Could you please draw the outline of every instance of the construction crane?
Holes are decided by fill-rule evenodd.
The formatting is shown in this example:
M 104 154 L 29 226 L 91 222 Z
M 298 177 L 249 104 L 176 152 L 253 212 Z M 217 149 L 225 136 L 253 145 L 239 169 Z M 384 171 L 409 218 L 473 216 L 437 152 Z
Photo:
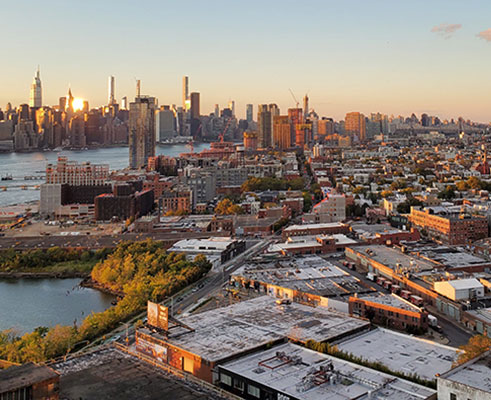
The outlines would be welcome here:
M 292 90 L 290 89 L 289 88 L 290 94 L 291 92 L 292 97 L 294 100 L 296 104 L 296 108 L 299 108 L 299 102 L 295 96 Z
M 223 143 L 224 141 L 224 136 L 226 133 L 232 119 L 233 118 L 228 118 L 227 122 L 223 131 L 219 136 L 220 142 Z

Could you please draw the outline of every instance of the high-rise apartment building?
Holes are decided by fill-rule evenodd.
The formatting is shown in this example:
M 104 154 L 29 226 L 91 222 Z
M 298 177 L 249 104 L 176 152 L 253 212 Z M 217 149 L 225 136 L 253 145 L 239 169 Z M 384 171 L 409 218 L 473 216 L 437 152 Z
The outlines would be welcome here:
M 253 104 L 247 104 L 246 107 L 246 119 L 248 123 L 254 122 L 253 121 Z
M 192 92 L 190 95 L 190 130 L 191 136 L 195 137 L 199 136 L 201 130 L 200 128 L 201 124 L 200 117 L 200 93 L 196 92 Z
M 190 110 L 191 118 L 194 118 L 199 119 L 200 115 L 200 93 L 196 92 L 192 92 L 190 95 Z
M 346 114 L 345 121 L 345 132 L 352 135 L 355 134 L 359 137 L 360 141 L 366 141 L 366 122 L 365 117 L 362 113 L 356 112 L 351 112 Z
M 85 125 L 84 117 L 81 115 L 75 115 L 70 119 L 69 124 L 69 135 L 70 145 L 74 147 L 81 148 L 86 146 L 86 142 Z
M 189 97 L 189 79 L 188 75 L 183 77 L 182 88 L 182 96 L 183 108 L 185 111 L 189 110 L 190 106 Z
M 289 109 L 288 110 L 288 115 L 290 126 L 291 143 L 296 145 L 297 146 L 303 146 L 304 143 L 297 143 L 296 134 L 296 126 L 303 123 L 303 110 L 300 108 L 291 108 Z
M 283 150 L 292 147 L 291 136 L 291 130 L 288 116 L 273 116 L 273 147 Z
M 29 106 L 32 108 L 38 108 L 42 107 L 42 89 L 40 77 L 40 73 L 39 66 L 38 68 L 32 82 L 30 92 Z
M 318 121 L 318 134 L 322 136 L 329 135 L 333 134 L 335 131 L 335 126 L 334 122 L 332 118 L 325 118 L 323 117 L 322 119 Z
M 235 117 L 235 101 L 231 100 L 230 102 L 229 100 L 228 108 L 230 109 L 232 113 L 232 117 Z
M 267 148 L 272 146 L 272 134 L 273 118 L 271 110 L 272 105 L 262 104 L 258 106 L 258 115 L 257 119 L 258 123 L 258 144 L 259 148 Z
M 115 81 L 114 76 L 109 76 L 108 81 L 108 105 L 112 105 L 116 103 L 115 98 Z
M 134 102 L 130 103 L 129 118 L 129 164 L 131 168 L 138 169 L 145 166 L 149 157 L 155 156 L 155 146 L 156 142 L 155 133 L 155 112 L 157 108 L 157 102 L 154 97 L 140 96 L 135 98 Z
M 306 94 L 303 99 L 303 115 L 305 119 L 308 117 L 309 111 L 309 99 L 307 94 Z
M 79 163 L 75 161 L 70 161 L 65 157 L 59 156 L 56 165 L 52 164 L 48 164 L 46 167 L 46 184 L 53 184 L 86 185 L 100 185 L 105 184 L 109 176 L 109 164 L 92 164 L 89 162 Z
M 156 121 L 157 137 L 160 142 L 164 142 L 176 136 L 177 135 L 176 122 L 176 118 L 173 110 L 167 105 L 163 105 L 165 106 L 161 106 L 156 115 Z

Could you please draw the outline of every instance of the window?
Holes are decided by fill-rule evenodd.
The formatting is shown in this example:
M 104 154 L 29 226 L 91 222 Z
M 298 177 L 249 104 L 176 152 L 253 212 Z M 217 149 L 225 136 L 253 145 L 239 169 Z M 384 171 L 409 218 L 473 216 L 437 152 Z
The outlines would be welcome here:
M 232 378 L 229 376 L 225 374 L 221 373 L 220 376 L 220 382 L 228 386 L 232 386 Z
M 234 383 L 234 388 L 239 390 L 243 392 L 244 390 L 244 382 L 241 380 L 239 380 L 236 378 L 233 379 Z
M 260 389 L 252 385 L 248 385 L 248 388 L 247 393 L 257 398 L 260 398 Z
M 450 400 L 457 400 L 457 398 L 456 394 L 452 393 L 450 393 Z

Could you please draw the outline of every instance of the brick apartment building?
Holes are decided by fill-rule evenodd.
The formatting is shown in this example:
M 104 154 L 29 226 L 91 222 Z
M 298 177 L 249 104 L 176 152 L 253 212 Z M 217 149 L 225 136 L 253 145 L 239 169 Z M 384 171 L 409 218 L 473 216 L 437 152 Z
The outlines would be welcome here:
M 488 237 L 488 225 L 486 217 L 463 214 L 458 214 L 450 212 L 442 207 L 428 207 L 421 210 L 412 206 L 409 220 L 414 226 L 425 230 L 430 238 L 441 243 L 452 245 L 461 245 Z

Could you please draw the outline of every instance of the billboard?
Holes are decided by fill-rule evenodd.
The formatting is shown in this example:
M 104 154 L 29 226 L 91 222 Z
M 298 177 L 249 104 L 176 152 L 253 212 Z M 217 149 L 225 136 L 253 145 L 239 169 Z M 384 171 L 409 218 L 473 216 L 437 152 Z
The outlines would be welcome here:
M 164 306 L 149 301 L 147 305 L 147 312 L 148 324 L 168 331 L 168 308 Z
M 139 337 L 137 339 L 136 347 L 137 351 L 141 352 L 164 363 L 167 363 L 167 348 L 159 345 L 155 343 L 152 343 Z

